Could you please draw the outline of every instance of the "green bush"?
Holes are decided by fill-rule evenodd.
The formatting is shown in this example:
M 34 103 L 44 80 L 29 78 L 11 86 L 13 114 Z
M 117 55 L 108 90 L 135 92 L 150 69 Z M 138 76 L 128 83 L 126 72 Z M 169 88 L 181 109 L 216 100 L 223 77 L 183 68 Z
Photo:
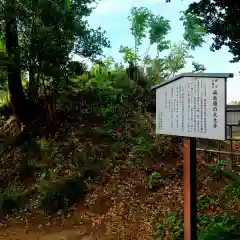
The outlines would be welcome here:
M 155 188 L 157 186 L 161 183 L 162 176 L 161 173 L 157 172 L 156 173 L 155 171 L 151 173 L 148 177 L 148 188 L 151 189 Z
M 16 212 L 25 207 L 29 200 L 29 192 L 25 191 L 24 190 L 24 189 L 20 187 L 16 187 L 13 185 L 11 186 L 10 186 L 0 193 L 0 213 L 1 215 L 12 214 L 15 212 Z
M 61 124 L 60 128 L 61 132 L 57 132 L 55 138 L 50 138 L 32 137 L 18 148 L 20 152 L 19 157 L 20 166 L 16 167 L 17 175 L 17 179 L 28 185 L 28 181 L 37 188 L 37 192 L 33 200 L 34 203 L 40 201 L 39 208 L 48 213 L 53 213 L 61 209 L 66 208 L 82 199 L 86 192 L 86 171 L 84 170 L 85 166 L 95 163 L 102 166 L 105 162 L 111 161 L 111 166 L 129 160 L 135 163 L 142 163 L 147 161 L 153 157 L 152 152 L 154 145 L 154 140 L 151 134 L 151 123 L 146 116 L 146 107 L 149 101 L 149 87 L 144 78 L 137 83 L 129 78 L 124 71 L 112 71 L 109 76 L 107 68 L 102 68 L 101 72 L 98 68 L 93 70 L 94 76 L 90 78 L 85 75 L 74 77 L 58 96 L 56 113 L 65 120 L 57 119 Z M 6 208 L 8 213 L 11 209 L 18 209 L 19 207 L 14 205 L 21 197 L 21 192 L 15 191 L 2 196 L 2 208 Z M 67 170 L 72 174 L 66 177 L 63 172 Z M 74 177 L 76 172 L 81 173 L 85 172 L 79 177 Z
M 197 219 L 198 240 L 221 240 L 240 239 L 240 217 L 220 216 L 209 216 L 200 214 Z M 157 227 L 157 231 L 156 240 L 163 240 L 164 238 L 165 231 L 168 230 L 170 235 L 170 240 L 178 240 L 184 238 L 184 217 L 176 213 L 173 212 L 168 214 L 166 219 L 162 219 L 159 223 Z
M 6 104 L 7 104 L 7 91 L 1 90 L 0 88 L 0 107 Z
M 208 216 L 200 215 L 198 218 L 198 230 L 199 228 L 198 235 L 198 239 L 201 240 L 225 240 L 236 239 L 240 239 L 240 218 L 238 217 L 222 216 Z
M 53 184 L 49 187 L 45 191 L 40 201 L 40 209 L 41 209 L 47 214 L 52 214 L 58 211 L 58 210 L 65 209 L 71 206 L 75 203 L 77 203 L 83 199 L 87 190 L 87 188 L 84 179 L 81 177 L 76 177 L 78 178 L 67 179 Z

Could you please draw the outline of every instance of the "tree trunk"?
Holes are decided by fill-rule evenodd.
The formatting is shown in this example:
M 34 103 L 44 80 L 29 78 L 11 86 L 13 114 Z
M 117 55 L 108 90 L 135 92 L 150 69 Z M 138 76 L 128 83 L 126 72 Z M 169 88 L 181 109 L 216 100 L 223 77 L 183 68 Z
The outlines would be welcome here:
M 134 47 L 135 51 L 134 49 L 135 52 L 135 56 L 134 63 L 136 68 L 137 64 L 137 41 L 135 36 L 134 42 L 135 40 Z
M 10 95 L 11 101 L 14 111 L 15 116 L 24 124 L 26 118 L 24 109 L 26 101 L 21 80 L 20 61 L 20 56 L 18 42 L 17 24 L 16 19 L 16 0 L 12 0 L 7 4 L 8 6 L 6 16 L 5 25 L 6 43 L 6 47 L 9 59 L 8 67 L 7 72 L 8 70 L 8 84 Z
M 29 98 L 32 98 L 33 94 L 32 90 L 33 92 L 34 82 L 34 74 L 33 70 L 31 66 L 31 62 L 29 65 L 30 65 L 29 70 L 29 79 L 28 92 Z
M 29 86 L 28 93 L 31 100 L 38 97 L 39 78 L 40 77 L 35 78 L 37 68 L 35 51 L 34 48 L 33 38 L 35 34 L 34 28 L 35 24 L 35 18 L 36 18 L 35 14 L 34 14 L 32 22 L 30 41 L 30 47 L 29 52 L 30 50 L 29 68 Z M 34 12 L 36 11 L 35 6 L 35 4 L 32 5 Z M 38 71 L 40 68 L 39 66 L 39 68 Z M 38 75 L 39 77 L 39 74 Z
M 33 99 L 38 97 L 39 80 L 39 74 L 38 74 L 36 79 L 35 76 L 36 75 L 34 70 L 32 66 L 30 64 L 29 77 L 29 87 L 28 92 L 30 99 L 32 99 L 33 101 Z

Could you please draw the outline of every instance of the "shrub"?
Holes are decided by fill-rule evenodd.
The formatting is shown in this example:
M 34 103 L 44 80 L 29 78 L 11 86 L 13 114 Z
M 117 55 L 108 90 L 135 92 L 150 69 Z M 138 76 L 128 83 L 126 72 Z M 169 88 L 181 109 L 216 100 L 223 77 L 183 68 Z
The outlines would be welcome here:
M 240 217 L 220 216 L 209 216 L 200 214 L 197 219 L 198 240 L 221 240 L 240 239 Z M 168 230 L 170 235 L 169 234 L 170 240 L 178 240 L 184 238 L 184 221 L 183 217 L 176 213 L 172 212 L 167 215 L 167 217 L 164 221 L 163 218 L 159 223 L 157 227 L 157 232 L 156 239 L 160 240 L 164 239 L 164 235 L 166 230 Z

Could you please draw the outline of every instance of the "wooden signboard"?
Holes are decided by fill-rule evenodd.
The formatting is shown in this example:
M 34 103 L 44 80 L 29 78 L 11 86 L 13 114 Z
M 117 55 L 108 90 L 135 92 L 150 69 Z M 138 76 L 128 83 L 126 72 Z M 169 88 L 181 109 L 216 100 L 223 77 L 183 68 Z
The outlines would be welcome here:
M 156 91 L 156 133 L 169 135 L 180 136 L 184 137 L 184 223 L 184 240 L 197 240 L 196 217 L 197 216 L 196 209 L 196 138 L 222 140 L 226 140 L 226 81 L 228 77 L 233 77 L 233 74 L 225 73 L 183 73 L 161 84 L 153 86 L 152 89 Z

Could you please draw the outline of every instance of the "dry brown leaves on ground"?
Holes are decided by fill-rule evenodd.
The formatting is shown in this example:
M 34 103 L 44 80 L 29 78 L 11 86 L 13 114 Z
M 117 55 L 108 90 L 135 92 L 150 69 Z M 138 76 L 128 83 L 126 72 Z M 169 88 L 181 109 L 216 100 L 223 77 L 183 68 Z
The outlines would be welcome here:
M 113 172 L 107 174 L 108 181 L 102 186 L 97 186 L 93 192 L 89 194 L 83 206 L 75 206 L 73 212 L 65 217 L 44 218 L 35 216 L 27 218 L 23 217 L 19 220 L 15 219 L 10 221 L 4 222 L 1 227 L 0 239 L 20 239 L 41 239 L 46 240 L 51 238 L 51 240 L 57 239 L 103 239 L 107 240 L 116 239 L 128 239 L 146 240 L 154 239 L 156 217 L 160 214 L 164 214 L 167 210 L 176 210 L 175 202 L 180 199 L 180 207 L 182 206 L 183 188 L 182 181 L 177 179 L 173 180 L 166 179 L 164 185 L 155 192 L 151 192 L 146 190 L 147 182 L 147 177 L 145 171 L 129 166 L 125 166 L 120 168 L 116 168 Z

